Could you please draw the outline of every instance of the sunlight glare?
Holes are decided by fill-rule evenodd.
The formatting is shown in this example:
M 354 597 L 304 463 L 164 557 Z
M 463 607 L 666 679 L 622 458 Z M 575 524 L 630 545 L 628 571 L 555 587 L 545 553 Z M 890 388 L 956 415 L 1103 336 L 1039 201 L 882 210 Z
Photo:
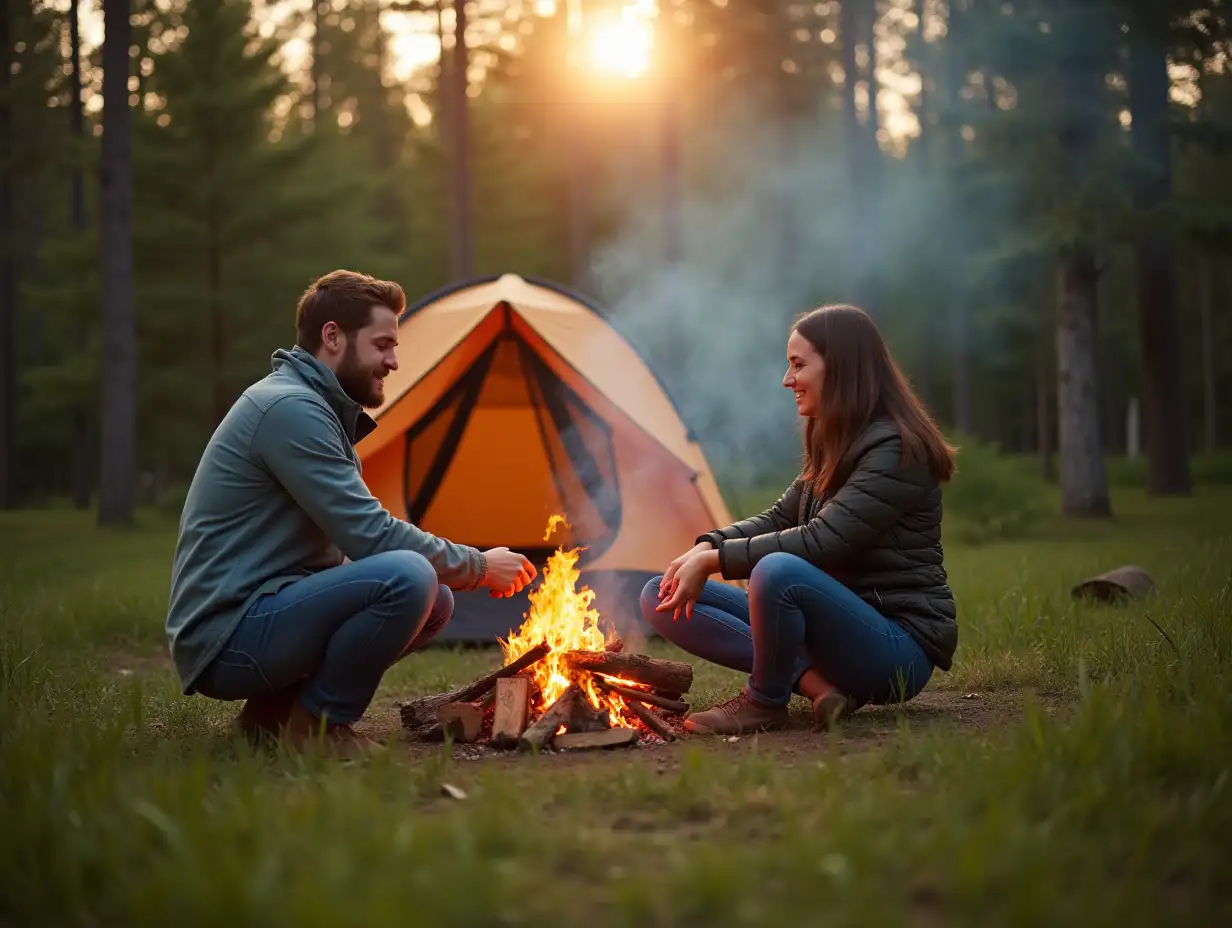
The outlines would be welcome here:
M 650 65 L 653 46 L 653 28 L 649 22 L 626 14 L 619 21 L 606 23 L 595 27 L 590 44 L 591 53 L 595 64 L 599 69 L 619 74 L 631 79 L 638 77 L 647 71 Z

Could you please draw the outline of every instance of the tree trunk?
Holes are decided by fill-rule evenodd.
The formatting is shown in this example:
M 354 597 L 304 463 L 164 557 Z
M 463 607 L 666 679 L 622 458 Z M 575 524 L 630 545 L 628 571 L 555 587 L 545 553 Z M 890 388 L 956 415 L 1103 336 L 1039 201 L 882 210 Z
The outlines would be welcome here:
M 1133 146 L 1144 167 L 1135 189 L 1135 206 L 1148 219 L 1147 228 L 1136 244 L 1136 284 L 1143 372 L 1145 438 L 1148 461 L 1148 491 L 1154 495 L 1187 494 L 1191 488 L 1188 454 L 1175 246 L 1164 224 L 1150 215 L 1165 205 L 1171 196 L 1172 172 L 1167 114 L 1170 88 L 1166 50 L 1161 31 L 1146 23 L 1132 25 L 1129 82 Z
M 1061 256 L 1058 269 L 1057 344 L 1057 386 L 1062 513 L 1069 516 L 1109 516 L 1111 510 L 1100 443 L 1095 356 L 1095 317 L 1098 273 L 1093 250 L 1084 246 L 1075 246 Z
M 922 76 L 917 109 L 920 127 L 918 137 L 911 147 L 915 164 L 915 175 L 922 188 L 930 176 L 931 169 L 930 146 L 932 139 L 928 124 L 929 104 L 926 85 L 927 65 L 923 52 L 924 38 L 926 27 L 926 0 L 914 0 L 913 10 L 917 18 L 917 39 L 920 49 L 919 57 L 913 62 L 916 72 Z M 934 313 L 932 309 L 935 304 L 929 304 L 920 315 L 920 329 L 921 348 L 918 377 L 918 391 L 925 404 L 935 413 L 937 401 L 936 390 L 936 352 L 938 348 Z
M 1041 477 L 1046 481 L 1052 481 L 1054 477 L 1053 434 L 1050 411 L 1052 374 L 1048 348 L 1049 340 L 1045 335 L 1037 339 L 1035 374 L 1036 425 L 1037 429 L 1036 446 Z
M 323 60 L 322 15 L 325 0 L 313 0 L 313 20 L 311 46 L 311 104 L 313 128 L 317 127 L 317 118 L 322 106 L 323 95 L 321 89 L 324 66 Z
M 1214 341 L 1212 314 L 1212 271 L 1210 255 L 1204 252 L 1199 256 L 1199 308 L 1201 323 L 1201 345 L 1203 392 L 1204 436 L 1204 449 L 1210 455 L 1217 449 L 1217 431 L 1214 353 L 1213 349 Z
M 973 428 L 971 377 L 969 299 L 965 267 L 961 261 L 968 252 L 960 231 L 956 231 L 950 252 L 953 257 L 950 269 L 950 312 L 953 366 L 953 417 L 956 430 L 963 434 L 972 434 Z M 960 180 L 960 174 L 965 157 L 965 141 L 962 136 L 962 120 L 958 117 L 963 105 L 961 93 L 966 74 L 962 60 L 964 18 L 957 0 L 950 0 L 946 68 L 946 87 L 949 115 L 946 133 L 949 149 L 949 173 L 952 191 L 956 191 Z
M 210 310 L 212 385 L 212 408 L 213 416 L 212 427 L 216 427 L 226 416 L 230 403 L 226 385 L 226 325 L 221 297 L 221 252 L 222 246 L 219 220 L 217 214 L 217 204 L 211 204 L 207 230 L 207 252 L 208 278 L 207 282 Z
M 876 111 L 878 91 L 875 73 L 876 51 L 872 36 L 876 18 L 876 0 L 846 0 L 840 7 L 840 41 L 842 46 L 844 143 L 849 183 L 849 209 L 852 252 L 850 266 L 853 277 L 850 283 L 852 301 L 870 313 L 877 313 L 880 301 L 878 282 L 873 256 L 876 252 L 876 227 L 878 219 L 878 181 L 880 174 L 880 151 L 874 134 L 878 123 Z M 862 76 L 867 88 L 869 110 L 865 124 L 861 125 L 856 106 L 856 87 Z M 867 71 L 862 75 L 857 63 L 857 50 L 863 44 L 867 53 Z
M 129 105 L 130 0 L 103 0 L 105 39 L 103 49 L 103 133 L 101 153 L 101 204 L 103 339 L 100 508 L 99 519 L 103 525 L 130 522 L 135 494 L 135 469 L 136 349 L 131 236 L 131 115 Z
M 666 58 L 659 90 L 661 97 L 661 169 L 663 224 L 663 261 L 669 267 L 678 264 L 682 257 L 682 179 L 680 122 L 681 118 L 679 72 L 671 55 Z M 667 24 L 660 24 L 661 29 Z
M 840 10 L 840 37 L 844 78 L 842 95 L 845 157 L 849 182 L 848 201 L 851 252 L 849 266 L 852 277 L 849 283 L 852 301 L 868 311 L 873 312 L 871 288 L 872 278 L 870 263 L 869 226 L 871 213 L 868 185 L 869 155 L 865 127 L 860 124 L 856 104 L 856 86 L 859 81 L 860 71 L 857 64 L 857 49 L 861 41 L 864 0 L 844 0 Z
M 468 82 L 469 56 L 466 38 L 467 23 L 466 0 L 454 0 L 455 22 L 455 40 L 450 75 L 452 83 L 450 122 L 454 141 L 452 155 L 453 231 L 452 268 L 455 281 L 467 280 L 473 275 L 474 257 L 471 208 Z
M 74 231 L 80 236 L 86 233 L 86 213 L 84 172 L 79 160 L 84 142 L 84 121 L 80 59 L 79 0 L 70 0 L 71 81 L 72 99 L 70 106 L 71 132 L 75 147 L 71 181 L 71 211 Z M 97 434 L 90 404 L 84 399 L 77 404 L 73 414 L 73 499 L 75 507 L 83 510 L 89 507 L 96 482 Z M 74 326 L 78 354 L 85 351 L 85 326 Z
M 9 6 L 5 5 L 0 8 L 0 509 L 16 508 L 18 495 L 17 466 L 17 380 L 15 344 L 16 286 L 15 278 L 16 268 L 13 253 L 15 242 L 12 172 L 12 144 L 13 136 L 10 100 L 12 37 Z

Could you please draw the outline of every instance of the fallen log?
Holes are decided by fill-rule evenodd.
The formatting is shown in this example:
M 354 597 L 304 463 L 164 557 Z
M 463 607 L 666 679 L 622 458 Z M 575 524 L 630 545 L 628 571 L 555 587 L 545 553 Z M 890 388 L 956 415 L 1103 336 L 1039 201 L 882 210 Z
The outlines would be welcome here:
M 670 712 L 681 714 L 687 712 L 690 707 L 684 701 L 664 698 L 653 692 L 641 690 L 620 685 L 601 677 L 594 677 L 597 686 L 604 691 L 622 696 L 626 701 L 635 700 L 641 703 L 658 707 Z
M 564 733 L 556 736 L 553 742 L 553 747 L 560 750 L 572 750 L 606 748 L 633 745 L 637 740 L 637 734 L 634 730 L 626 728 L 616 728 L 599 731 L 578 733 Z
M 655 712 L 642 704 L 634 701 L 627 701 L 626 705 L 643 723 L 666 741 L 676 741 L 676 735 Z
M 585 698 L 576 684 L 570 684 L 553 704 L 549 706 L 540 718 L 525 730 L 519 740 L 519 748 L 524 751 L 541 750 L 550 742 L 562 725 L 566 724 L 573 714 L 575 700 Z
M 487 693 L 494 688 L 498 679 L 514 676 L 522 670 L 538 662 L 550 652 L 550 646 L 544 641 L 509 664 L 478 679 L 463 688 L 449 692 L 420 698 L 400 705 L 401 721 L 406 729 L 415 730 L 429 726 L 435 721 L 436 711 L 441 705 L 453 702 L 470 702 Z
M 496 707 L 492 727 L 492 740 L 495 745 L 503 748 L 516 746 L 519 739 L 527 727 L 530 703 L 530 694 L 531 680 L 524 675 L 501 679 L 496 682 L 495 695 Z
M 660 689 L 681 693 L 688 692 L 692 684 L 693 668 L 689 663 L 651 658 L 645 655 L 617 652 L 575 650 L 566 652 L 562 657 L 565 663 L 574 669 L 633 681 Z

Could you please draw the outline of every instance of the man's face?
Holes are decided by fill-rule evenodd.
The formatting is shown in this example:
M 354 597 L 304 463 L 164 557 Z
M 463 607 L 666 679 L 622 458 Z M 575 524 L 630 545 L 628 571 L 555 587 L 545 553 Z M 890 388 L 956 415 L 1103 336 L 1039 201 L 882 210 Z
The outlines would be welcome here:
M 384 377 L 398 366 L 396 351 L 398 340 L 397 316 L 390 308 L 374 304 L 368 324 L 350 336 L 342 335 L 346 347 L 334 366 L 335 374 L 345 393 L 356 402 L 367 408 L 379 407 L 384 399 Z

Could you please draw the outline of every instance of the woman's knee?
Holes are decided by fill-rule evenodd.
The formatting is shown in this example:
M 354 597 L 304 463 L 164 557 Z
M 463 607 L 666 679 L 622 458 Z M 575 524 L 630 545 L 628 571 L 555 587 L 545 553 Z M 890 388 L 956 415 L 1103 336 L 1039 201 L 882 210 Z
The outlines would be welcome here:
M 806 561 L 797 556 L 783 552 L 773 552 L 761 558 L 754 566 L 749 578 L 749 591 L 751 596 L 756 591 L 780 591 L 798 579 L 802 567 L 808 566 Z
M 672 626 L 672 617 L 670 613 L 656 611 L 660 601 L 659 596 L 663 577 L 661 575 L 653 578 L 645 584 L 640 597 L 640 606 L 643 619 L 660 634 L 670 639 L 668 632 Z

